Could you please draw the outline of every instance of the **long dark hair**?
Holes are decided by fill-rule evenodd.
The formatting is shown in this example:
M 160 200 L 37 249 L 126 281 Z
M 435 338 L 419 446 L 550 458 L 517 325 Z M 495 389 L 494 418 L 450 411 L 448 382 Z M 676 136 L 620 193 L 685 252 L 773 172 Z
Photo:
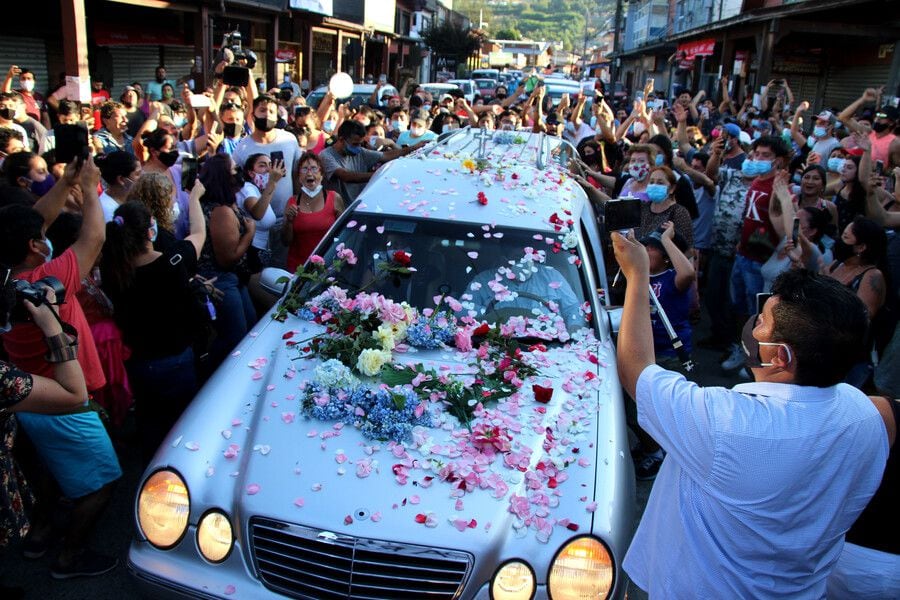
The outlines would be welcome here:
M 8 184 L 12 186 L 19 187 L 19 178 L 23 177 L 27 177 L 31 170 L 31 160 L 38 155 L 31 152 L 25 151 L 8 155 L 3 164 L 3 174 Z
M 136 201 L 127 201 L 115 210 L 113 219 L 106 224 L 106 238 L 101 255 L 100 268 L 104 288 L 114 293 L 121 293 L 131 285 L 134 277 L 134 259 L 146 248 L 147 232 L 151 225 L 151 214 L 145 205 Z
M 218 154 L 207 159 L 200 171 L 199 179 L 206 190 L 200 202 L 211 204 L 218 204 L 231 207 L 236 201 L 235 195 L 239 190 L 241 186 L 240 178 L 235 176 L 232 172 L 232 160 L 228 155 Z
M 887 273 L 886 264 L 887 237 L 884 228 L 879 225 L 870 219 L 862 216 L 857 216 L 852 222 L 852 232 L 857 244 L 866 244 L 866 249 L 859 255 L 862 262 L 877 266 L 883 273 Z
M 241 169 L 242 174 L 246 182 L 247 181 L 252 181 L 254 174 L 253 169 L 258 159 L 263 156 L 269 156 L 264 153 L 255 153 L 248 156 Z
M 851 211 L 855 214 L 865 214 L 866 198 L 867 194 L 859 178 L 860 156 L 849 156 L 844 160 L 850 160 L 856 165 L 857 169 L 855 177 L 847 183 L 851 185 L 849 196 L 846 201 Z M 835 197 L 835 203 L 839 201 L 844 202 L 838 191 Z
M 130 153 L 122 151 L 115 151 L 105 155 L 96 156 L 95 161 L 101 173 L 103 180 L 109 185 L 116 185 L 118 177 L 126 178 L 138 167 L 138 162 L 135 156 Z

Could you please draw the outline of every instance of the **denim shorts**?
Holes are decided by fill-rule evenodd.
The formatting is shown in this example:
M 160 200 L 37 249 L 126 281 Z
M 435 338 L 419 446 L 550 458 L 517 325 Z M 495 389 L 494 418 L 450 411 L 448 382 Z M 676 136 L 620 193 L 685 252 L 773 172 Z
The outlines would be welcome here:
M 122 472 L 110 439 L 97 413 L 92 411 L 66 415 L 49 415 L 19 412 L 17 418 L 34 445 L 39 456 L 50 471 L 66 497 L 77 499 L 96 491 L 121 477 Z

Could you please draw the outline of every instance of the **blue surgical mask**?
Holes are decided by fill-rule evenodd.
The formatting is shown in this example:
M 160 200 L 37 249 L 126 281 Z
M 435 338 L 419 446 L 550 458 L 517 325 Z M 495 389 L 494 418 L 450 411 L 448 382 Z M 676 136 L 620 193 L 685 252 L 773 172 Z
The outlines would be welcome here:
M 827 164 L 827 170 L 836 173 L 840 172 L 843 167 L 845 159 L 834 157 L 828 159 Z
M 826 128 L 820 126 L 816 126 L 813 130 L 813 135 L 817 138 L 822 138 L 826 136 L 827 132 Z
M 346 144 L 345 145 L 345 149 L 348 154 L 352 156 L 356 156 L 360 153 L 361 149 L 359 146 L 354 146 Z
M 759 130 L 754 130 L 752 136 L 752 137 L 754 140 L 759 139 L 763 136 Z
M 760 123 L 759 119 L 751 119 L 751 121 L 750 123 L 752 128 L 759 128 L 760 124 Z
M 755 160 L 756 166 L 756 175 L 763 175 L 767 174 L 772 170 L 773 166 L 773 162 L 768 160 Z
M 658 203 L 663 202 L 668 196 L 668 186 L 661 184 L 647 184 L 646 192 L 651 202 Z
M 809 148 L 813 148 L 817 140 L 814 136 L 811 136 L 807 138 L 807 145 Z
M 748 177 L 754 177 L 758 174 L 756 162 L 750 158 L 743 160 L 741 170 L 743 174 Z
M 782 137 L 786 139 L 787 140 L 791 140 L 792 138 L 791 129 L 789 128 L 784 128 L 782 131 Z
M 792 184 L 790 187 L 791 194 L 795 196 L 799 196 L 801 192 L 801 186 L 797 184 Z
M 429 104 L 423 104 L 422 107 L 423 110 L 428 111 L 430 112 L 431 108 L 431 105 Z
M 155 219 L 152 219 L 150 226 L 151 234 L 150 241 L 155 242 L 158 236 L 158 225 Z
M 173 119 L 174 123 L 176 127 L 181 128 L 185 126 L 187 124 L 188 120 L 186 117 L 182 116 L 181 117 L 177 117 Z
M 665 157 L 661 154 L 657 154 L 655 157 L 655 164 L 656 166 L 660 166 L 664 165 Z
M 335 128 L 336 122 L 332 120 L 327 120 L 323 122 L 323 130 L 327 133 L 331 133 L 333 132 Z
M 791 178 L 792 183 L 800 185 L 802 179 L 800 174 L 798 173 L 794 173 Z
M 44 260 L 45 264 L 50 262 L 53 258 L 53 245 L 50 239 L 45 237 L 42 240 L 47 247 L 48 253 L 44 256 Z

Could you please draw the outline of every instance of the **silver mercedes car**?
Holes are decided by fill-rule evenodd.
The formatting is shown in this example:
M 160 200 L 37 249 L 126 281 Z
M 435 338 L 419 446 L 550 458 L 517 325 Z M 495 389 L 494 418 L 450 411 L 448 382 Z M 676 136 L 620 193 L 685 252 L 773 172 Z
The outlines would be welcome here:
M 297 273 L 290 276 L 275 312 L 262 320 L 216 372 L 176 424 L 143 475 L 134 510 L 137 533 L 129 551 L 129 568 L 147 596 L 189 598 L 420 599 L 568 600 L 624 598 L 628 581 L 621 564 L 634 530 L 635 488 L 610 322 L 605 305 L 605 274 L 595 211 L 562 165 L 574 150 L 564 141 L 529 132 L 461 130 L 407 158 L 385 164 Z

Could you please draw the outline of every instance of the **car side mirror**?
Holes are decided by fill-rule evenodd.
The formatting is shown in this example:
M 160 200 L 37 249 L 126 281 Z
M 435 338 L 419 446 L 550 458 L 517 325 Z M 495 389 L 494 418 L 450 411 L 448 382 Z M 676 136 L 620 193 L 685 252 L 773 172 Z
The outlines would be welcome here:
M 271 267 L 267 267 L 262 270 L 259 281 L 261 288 L 274 295 L 280 297 L 284 294 L 293 276 L 293 274 L 283 269 Z

